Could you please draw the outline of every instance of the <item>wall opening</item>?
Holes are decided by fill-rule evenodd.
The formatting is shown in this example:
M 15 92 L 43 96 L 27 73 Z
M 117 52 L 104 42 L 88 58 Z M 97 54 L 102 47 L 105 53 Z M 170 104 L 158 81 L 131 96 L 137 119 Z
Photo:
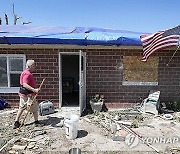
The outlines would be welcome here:
M 62 71 L 62 107 L 75 107 L 79 106 L 79 71 L 79 55 L 62 55 L 61 59 L 62 61 L 61 65 Z

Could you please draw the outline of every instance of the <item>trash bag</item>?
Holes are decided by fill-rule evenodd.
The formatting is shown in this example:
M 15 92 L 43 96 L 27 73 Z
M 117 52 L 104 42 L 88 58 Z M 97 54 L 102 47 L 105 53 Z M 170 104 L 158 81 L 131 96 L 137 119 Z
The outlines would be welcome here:
M 0 96 L 0 110 L 4 109 L 8 104 L 8 103 L 4 98 Z

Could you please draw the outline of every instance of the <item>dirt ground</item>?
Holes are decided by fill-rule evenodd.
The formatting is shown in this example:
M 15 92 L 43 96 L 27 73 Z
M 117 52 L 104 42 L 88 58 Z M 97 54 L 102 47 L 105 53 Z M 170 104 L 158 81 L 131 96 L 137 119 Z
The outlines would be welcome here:
M 56 113 L 38 117 L 43 124 L 43 126 L 36 127 L 33 123 L 33 119 L 32 115 L 29 115 L 26 120 L 24 126 L 18 131 L 12 128 L 17 111 L 17 109 L 5 109 L 0 111 L 0 153 L 10 153 L 41 154 L 62 153 L 68 154 L 71 148 L 79 148 L 82 154 L 90 153 L 95 154 L 100 154 L 107 153 L 105 154 L 126 153 L 124 154 L 137 153 L 147 154 L 150 153 L 164 153 L 168 154 L 173 153 L 180 153 L 180 123 L 178 118 L 180 113 L 175 113 L 173 116 L 173 120 L 168 120 L 163 118 L 163 115 L 158 116 L 146 115 L 140 116 L 137 114 L 128 114 L 129 117 L 127 117 L 127 113 L 123 115 L 122 111 L 113 111 L 103 112 L 95 114 L 94 113 L 88 114 L 80 118 L 78 122 L 78 137 L 72 140 L 67 139 L 65 131 L 64 122 L 64 117 L 66 113 L 62 113 L 61 111 L 57 111 Z M 113 117 L 122 113 L 121 121 L 118 120 L 120 125 L 115 125 L 116 127 L 114 131 L 113 127 L 114 125 L 109 117 Z M 130 128 L 130 132 L 126 129 L 129 122 L 136 121 L 138 125 L 138 128 Z M 121 125 L 122 120 L 123 120 L 125 128 Z

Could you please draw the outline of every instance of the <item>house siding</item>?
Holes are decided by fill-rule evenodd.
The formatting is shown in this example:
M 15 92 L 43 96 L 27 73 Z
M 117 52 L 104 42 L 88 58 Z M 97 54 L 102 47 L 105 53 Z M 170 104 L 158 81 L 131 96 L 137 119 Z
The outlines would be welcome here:
M 103 94 L 105 97 L 105 103 L 108 108 L 114 107 L 115 108 L 128 107 L 132 107 L 135 103 L 139 103 L 148 96 L 149 90 L 161 90 L 160 98 L 161 102 L 171 101 L 175 101 L 179 100 L 180 93 L 180 55 L 179 50 L 176 54 L 171 61 L 167 67 L 167 65 L 170 59 L 174 52 L 173 50 L 164 50 L 155 54 L 155 56 L 159 56 L 158 79 L 158 85 L 151 86 L 127 85 L 122 85 L 123 73 L 123 69 L 122 65 L 123 60 L 123 56 L 141 56 L 143 50 L 139 49 L 97 49 L 85 49 L 82 51 L 86 52 L 87 63 L 86 72 L 87 99 L 87 103 L 92 96 L 97 93 Z M 59 104 L 59 52 L 79 52 L 75 49 L 47 49 L 31 48 L 17 49 L 1 48 L 0 51 L 1 54 L 25 54 L 27 59 L 34 59 L 37 64 L 37 70 L 34 75 L 36 80 L 37 80 L 38 86 L 43 79 L 46 78 L 45 84 L 43 85 L 41 93 L 37 96 L 39 101 L 48 100 L 52 100 L 57 108 Z M 0 95 L 7 99 L 12 107 L 17 107 L 18 105 L 19 98 L 17 94 L 11 94 L 1 93 Z

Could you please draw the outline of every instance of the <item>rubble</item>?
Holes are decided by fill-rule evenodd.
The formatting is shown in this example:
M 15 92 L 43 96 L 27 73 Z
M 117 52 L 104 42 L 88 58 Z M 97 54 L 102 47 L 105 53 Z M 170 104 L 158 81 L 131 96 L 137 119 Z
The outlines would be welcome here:
M 21 130 L 17 132 L 12 129 L 17 110 L 10 109 L 2 110 L 0 112 L 0 117 L 2 125 L 0 125 L 0 153 L 25 153 L 29 154 L 40 153 L 43 151 L 43 153 L 54 152 L 67 153 L 72 148 L 77 148 L 81 149 L 82 153 L 86 153 L 90 152 L 97 153 L 118 153 L 118 151 L 122 151 L 122 153 L 126 153 L 134 151 L 142 151 L 143 154 L 148 151 L 153 153 L 158 152 L 165 153 L 171 151 L 175 152 L 179 152 L 180 132 L 179 112 L 171 114 L 173 117 L 173 119 L 168 119 L 164 118 L 164 114 L 160 115 L 156 115 L 146 113 L 144 114 L 140 112 L 133 108 L 127 108 L 129 109 L 115 110 L 110 110 L 107 112 L 98 112 L 80 117 L 78 124 L 78 137 L 73 140 L 68 140 L 65 135 L 65 129 L 63 125 L 64 120 L 62 112 L 58 112 L 48 115 L 44 116 L 40 116 L 40 120 L 45 126 L 36 127 L 33 123 L 32 115 L 29 115 L 26 120 L 24 126 L 22 126 Z M 147 142 L 148 137 L 151 139 L 150 137 L 179 137 L 179 141 L 174 140 L 178 142 L 171 144 L 165 144 L 161 143 L 155 144 Z M 127 135 L 133 134 L 138 137 L 138 143 L 135 147 L 130 147 L 127 142 Z

